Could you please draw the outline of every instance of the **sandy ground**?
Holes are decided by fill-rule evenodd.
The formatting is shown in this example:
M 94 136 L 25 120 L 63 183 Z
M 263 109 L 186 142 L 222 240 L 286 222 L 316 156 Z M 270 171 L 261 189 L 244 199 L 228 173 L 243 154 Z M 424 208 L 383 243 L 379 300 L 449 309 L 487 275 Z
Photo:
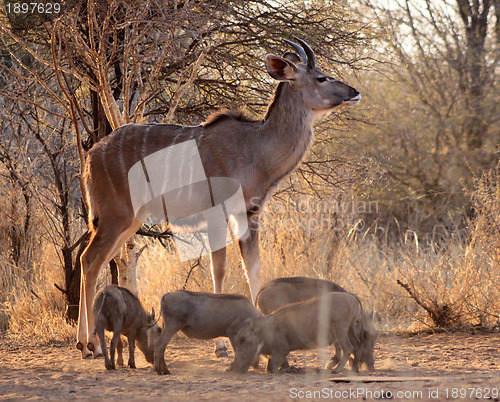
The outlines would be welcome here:
M 347 370 L 335 376 L 319 368 L 323 365 L 317 351 L 295 352 L 290 355 L 290 363 L 305 369 L 303 374 L 265 374 L 263 358 L 259 370 L 252 369 L 245 375 L 226 372 L 230 359 L 217 359 L 214 354 L 212 341 L 192 340 L 180 335 L 173 339 L 166 352 L 166 360 L 172 375 L 158 377 L 138 350 L 136 356 L 137 370 L 122 367 L 112 371 L 105 371 L 103 359 L 81 360 L 79 351 L 67 345 L 54 345 L 35 348 L 13 344 L 0 338 L 0 400 L 38 399 L 49 400 L 88 399 L 99 400 L 175 400 L 253 401 L 312 400 L 385 399 L 390 397 L 394 400 L 474 400 L 490 396 L 492 400 L 500 400 L 500 334 L 455 334 L 407 335 L 381 334 L 376 349 L 376 372 L 361 371 L 357 376 Z

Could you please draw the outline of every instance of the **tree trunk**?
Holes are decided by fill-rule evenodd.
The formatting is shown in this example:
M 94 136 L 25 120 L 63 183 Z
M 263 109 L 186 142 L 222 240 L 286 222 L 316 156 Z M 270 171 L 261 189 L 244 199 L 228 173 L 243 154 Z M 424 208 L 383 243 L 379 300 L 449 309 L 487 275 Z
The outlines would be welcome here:
M 80 287 L 81 271 L 80 257 L 87 245 L 90 238 L 90 234 L 88 231 L 81 240 L 80 244 L 78 246 L 77 254 L 73 263 L 72 255 L 75 247 L 66 247 L 62 249 L 65 277 L 65 291 L 67 302 L 66 319 L 71 322 L 77 322 L 79 311 Z
M 494 0 L 495 14 L 496 17 L 495 32 L 496 39 L 498 44 L 500 44 L 500 0 Z
M 487 80 L 485 68 L 486 64 L 486 57 L 485 44 L 488 31 L 488 17 L 491 4 L 489 1 L 482 1 L 482 9 L 479 2 L 474 2 L 471 4 L 469 0 L 457 0 L 460 15 L 465 28 L 467 49 L 465 50 L 467 59 L 467 82 L 468 82 L 466 98 L 469 111 L 467 119 L 465 123 L 465 135 L 467 147 L 469 151 L 473 151 L 482 147 L 484 139 L 486 135 L 487 127 L 485 120 L 484 102 L 485 96 L 485 87 L 487 84 Z
M 114 259 L 109 262 L 109 263 L 111 278 L 111 284 L 116 285 L 118 285 L 118 266 L 115 260 Z
M 91 100 L 93 120 L 94 131 L 97 141 L 98 141 L 110 134 L 112 131 L 111 125 L 109 123 L 103 108 L 102 104 L 99 99 L 99 95 L 95 92 L 91 90 Z

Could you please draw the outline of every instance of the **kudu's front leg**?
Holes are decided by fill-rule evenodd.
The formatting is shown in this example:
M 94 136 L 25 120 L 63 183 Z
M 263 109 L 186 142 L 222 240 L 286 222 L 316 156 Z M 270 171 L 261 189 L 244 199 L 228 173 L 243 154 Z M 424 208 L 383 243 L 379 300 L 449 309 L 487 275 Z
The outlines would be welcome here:
M 260 267 L 259 244 L 259 215 L 254 214 L 248 216 L 248 229 L 244 236 L 239 241 L 239 245 L 243 261 L 245 271 L 250 290 L 252 301 L 255 306 L 255 300 L 260 289 Z M 256 359 L 253 363 L 253 368 L 258 368 L 259 364 L 259 355 L 257 355 Z
M 212 275 L 214 287 L 214 293 L 222 293 L 226 266 L 226 248 L 221 249 L 211 253 L 211 263 Z M 217 357 L 227 357 L 228 355 L 226 341 L 222 338 L 218 338 L 215 342 L 215 353 Z
M 259 216 L 255 214 L 250 216 L 248 220 L 248 229 L 244 236 L 239 241 L 240 249 L 248 282 L 253 303 L 255 304 L 256 296 L 260 289 L 260 267 L 259 244 Z

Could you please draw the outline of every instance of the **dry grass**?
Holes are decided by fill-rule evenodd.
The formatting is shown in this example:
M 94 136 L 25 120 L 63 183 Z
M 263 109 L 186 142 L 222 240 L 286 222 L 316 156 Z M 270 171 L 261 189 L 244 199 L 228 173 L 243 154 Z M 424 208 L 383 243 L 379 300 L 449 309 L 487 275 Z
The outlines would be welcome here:
M 446 326 L 498 328 L 500 305 L 500 271 L 493 241 L 479 241 L 485 234 L 485 226 L 479 217 L 466 237 L 459 237 L 455 231 L 441 236 L 439 242 L 431 240 L 422 241 L 413 233 L 403 234 L 398 242 L 389 242 L 382 236 L 380 227 L 364 228 L 362 222 L 355 223 L 356 211 L 337 210 L 329 204 L 319 206 L 309 199 L 299 198 L 285 204 L 274 199 L 264 216 L 260 243 L 262 283 L 277 277 L 292 276 L 308 276 L 332 280 L 359 296 L 367 308 L 375 309 L 379 328 L 383 330 L 416 330 L 438 326 L 429 311 L 441 312 L 447 319 Z M 11 266 L 5 257 L 0 255 L 0 328 L 6 329 L 8 319 L 9 336 L 22 338 L 39 343 L 74 340 L 75 329 L 64 320 L 65 306 L 63 296 L 52 284 L 62 282 L 62 274 L 55 252 L 49 249 L 43 251 L 41 261 L 34 263 L 30 272 Z M 167 292 L 182 288 L 185 284 L 186 289 L 212 291 L 209 256 L 203 257 L 200 265 L 194 267 L 187 262 L 180 262 L 174 250 L 170 251 L 149 239 L 139 239 L 138 243 L 149 244 L 140 259 L 137 274 L 139 295 L 147 311 L 153 306 L 158 312 L 160 296 Z M 228 249 L 228 264 L 224 292 L 250 295 L 237 246 L 233 244 Z M 102 273 L 100 284 L 108 282 L 108 273 Z M 408 288 L 398 285 L 398 280 Z
M 60 291 L 55 288 L 54 283 L 62 283 L 62 269 L 57 262 L 57 257 L 50 247 L 43 254 L 44 258 L 28 270 L 8 264 L 5 260 L 0 259 L 0 289 L 1 293 L 0 306 L 0 326 L 6 330 L 8 327 L 8 335 L 11 339 L 21 342 L 33 344 L 43 344 L 51 342 L 67 342 L 75 338 L 75 328 L 65 321 L 65 301 Z
M 274 213 L 272 204 L 264 218 L 261 242 L 261 275 L 262 283 L 278 277 L 293 276 L 308 276 L 332 280 L 361 297 L 366 307 L 376 311 L 380 327 L 385 330 L 419 330 L 439 325 L 421 305 L 442 314 L 449 319 L 440 326 L 460 328 L 477 326 L 493 328 L 499 324 L 500 298 L 500 271 L 495 260 L 483 253 L 479 243 L 456 236 L 458 232 L 444 233 L 439 242 L 431 240 L 420 241 L 414 233 L 407 233 L 397 244 L 380 240 L 380 228 L 357 229 L 351 225 L 341 230 L 333 230 L 329 227 L 314 227 L 314 231 L 308 229 L 307 222 L 313 219 L 320 223 L 324 212 L 320 207 L 311 212 L 281 207 Z M 183 287 L 191 267 L 188 262 L 180 263 L 175 255 L 151 244 L 140 259 L 138 275 L 139 292 L 149 309 L 151 305 L 157 307 L 161 294 Z M 228 251 L 228 265 L 225 284 L 225 292 L 243 293 L 249 297 L 249 291 L 237 248 L 234 244 Z M 201 264 L 192 270 L 186 288 L 190 290 L 212 290 L 209 257 L 203 257 Z M 398 281 L 410 287 L 412 296 L 400 285 Z

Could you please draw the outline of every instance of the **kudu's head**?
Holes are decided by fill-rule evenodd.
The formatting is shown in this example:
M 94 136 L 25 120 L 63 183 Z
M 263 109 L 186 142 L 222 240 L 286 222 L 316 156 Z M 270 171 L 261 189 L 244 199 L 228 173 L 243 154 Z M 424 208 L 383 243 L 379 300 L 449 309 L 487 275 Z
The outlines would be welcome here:
M 355 105 L 361 98 L 360 93 L 354 88 L 325 74 L 316 66 L 315 55 L 311 48 L 301 39 L 295 38 L 301 45 L 285 40 L 285 42 L 292 46 L 297 53 L 287 52 L 281 57 L 276 56 L 271 54 L 267 55 L 266 62 L 267 71 L 276 80 L 289 83 L 291 87 L 302 93 L 304 103 L 319 116 L 330 113 L 336 107 L 342 105 Z

